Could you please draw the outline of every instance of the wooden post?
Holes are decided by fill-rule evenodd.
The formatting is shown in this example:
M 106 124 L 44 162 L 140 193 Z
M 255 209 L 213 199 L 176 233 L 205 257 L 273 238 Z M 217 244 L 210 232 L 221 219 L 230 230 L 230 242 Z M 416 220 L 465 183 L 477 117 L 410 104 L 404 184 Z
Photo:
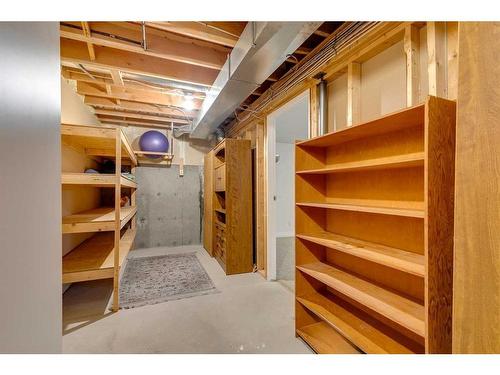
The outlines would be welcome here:
M 312 85 L 309 90 L 310 95 L 309 126 L 309 138 L 315 138 L 318 134 L 318 94 L 316 85 Z M 324 130 L 327 132 L 330 130 L 326 129 Z
M 137 189 L 132 189 L 131 192 L 131 196 L 130 205 L 132 206 L 136 206 L 136 195 Z M 135 215 L 132 220 L 131 223 L 131 228 L 132 230 L 136 230 L 137 224 L 137 215 Z M 131 168 L 131 172 L 134 176 L 135 178 L 136 170 L 136 166 L 132 166 Z
M 348 85 L 347 108 L 347 126 L 351 126 L 361 121 L 361 64 L 354 62 L 348 63 Z
M 420 41 L 419 30 L 415 25 L 410 24 L 405 27 L 404 44 L 404 48 L 406 56 L 406 69 L 407 91 L 407 106 L 410 107 L 418 104 L 420 96 L 420 87 L 419 57 Z
M 119 263 L 120 233 L 120 228 L 121 224 L 120 215 L 121 185 L 121 131 L 118 127 L 116 130 L 116 140 L 115 153 L 116 157 L 115 166 L 115 220 L 114 243 L 114 265 L 113 288 L 113 311 L 119 311 L 119 281 L 120 267 Z
M 447 97 L 446 76 L 446 69 L 445 65 L 446 57 L 446 26 L 445 22 L 427 22 L 427 39 L 428 63 L 429 95 L 445 98 Z
M 457 99 L 458 73 L 458 22 L 447 22 L 446 24 L 447 56 L 448 60 L 447 65 L 447 83 L 448 81 L 447 89 L 447 93 L 448 99 L 455 100 Z

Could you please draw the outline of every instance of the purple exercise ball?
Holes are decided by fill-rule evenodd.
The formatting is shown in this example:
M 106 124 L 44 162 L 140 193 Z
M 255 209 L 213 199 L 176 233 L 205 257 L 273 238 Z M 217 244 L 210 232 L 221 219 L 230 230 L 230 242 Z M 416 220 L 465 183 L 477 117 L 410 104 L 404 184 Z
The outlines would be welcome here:
M 151 130 L 143 133 L 139 140 L 139 144 L 141 151 L 156 152 L 160 152 L 167 153 L 169 148 L 169 143 L 167 137 L 163 134 L 157 131 Z M 148 157 L 154 159 L 161 158 L 161 155 L 145 155 Z

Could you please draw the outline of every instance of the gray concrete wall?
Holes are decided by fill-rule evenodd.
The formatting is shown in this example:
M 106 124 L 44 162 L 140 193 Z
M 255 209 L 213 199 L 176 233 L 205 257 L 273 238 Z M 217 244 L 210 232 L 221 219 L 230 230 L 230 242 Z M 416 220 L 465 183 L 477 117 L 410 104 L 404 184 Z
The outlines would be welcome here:
M 184 166 L 184 177 L 179 177 L 179 167 L 175 165 L 169 168 L 155 167 L 139 167 L 135 170 L 138 185 L 137 196 L 137 205 L 138 209 L 137 220 L 137 233 L 135 243 L 136 249 L 164 246 L 176 246 L 197 244 L 201 243 L 202 188 L 203 166 Z
M 0 353 L 60 353 L 62 349 L 61 251 L 61 193 L 60 174 L 61 168 L 60 113 L 61 94 L 60 83 L 59 22 L 0 22 L 0 47 L 2 54 L 0 61 L 0 157 L 2 164 L 0 172 Z

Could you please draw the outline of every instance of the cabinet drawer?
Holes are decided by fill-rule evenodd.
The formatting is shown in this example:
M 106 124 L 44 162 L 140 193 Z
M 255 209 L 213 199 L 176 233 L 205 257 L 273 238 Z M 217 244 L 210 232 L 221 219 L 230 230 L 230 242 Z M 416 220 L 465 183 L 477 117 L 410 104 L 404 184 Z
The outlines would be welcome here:
M 226 171 L 225 165 L 223 165 L 215 169 L 214 178 L 215 176 L 215 191 L 225 191 L 225 169 Z

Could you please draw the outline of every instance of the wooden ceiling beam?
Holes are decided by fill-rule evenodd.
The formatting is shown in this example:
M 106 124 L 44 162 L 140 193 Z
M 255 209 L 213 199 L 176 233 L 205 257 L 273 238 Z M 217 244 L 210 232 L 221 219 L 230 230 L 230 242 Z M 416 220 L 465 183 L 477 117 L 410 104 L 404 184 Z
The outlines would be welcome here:
M 158 122 L 169 123 L 173 122 L 183 124 L 187 124 L 189 123 L 187 119 L 184 119 L 172 117 L 166 117 L 150 115 L 146 115 L 128 112 L 118 111 L 114 111 L 97 109 L 93 111 L 97 115 L 101 116 L 127 118 L 141 120 L 149 120 Z
M 87 39 L 87 45 L 89 54 L 89 58 L 93 61 L 95 60 L 95 52 L 94 47 L 90 40 L 88 39 L 91 39 L 91 31 L 88 22 L 81 21 L 81 26 L 82 24 L 83 37 Z
M 124 83 L 120 71 L 115 69 L 111 69 L 110 71 L 112 78 L 114 84 L 117 85 L 124 86 Z
M 122 119 L 112 119 L 104 117 L 98 116 L 98 119 L 104 124 L 118 124 L 134 126 L 155 128 L 168 129 L 172 128 L 170 124 L 165 124 L 152 122 L 132 120 Z M 185 125 L 187 124 L 182 123 L 174 122 L 174 126 Z
M 103 108 L 108 110 L 123 111 L 132 111 L 141 114 L 148 114 L 162 116 L 180 116 L 185 115 L 189 118 L 193 118 L 197 116 L 197 111 L 188 111 L 184 110 L 182 111 L 172 108 L 164 107 L 151 104 L 122 100 L 119 106 L 113 99 L 109 98 L 101 97 L 85 96 L 84 103 L 96 109 Z
M 175 95 L 149 90 L 133 89 L 126 86 L 108 85 L 103 85 L 99 83 L 92 84 L 87 82 L 77 81 L 77 92 L 81 95 L 85 95 L 124 100 L 145 103 L 163 105 L 173 106 L 182 108 L 185 99 L 179 95 Z M 201 100 L 195 98 L 193 101 L 195 109 L 200 109 L 201 105 Z M 107 86 L 109 86 L 110 92 L 107 91 Z
M 207 86 L 211 86 L 218 74 L 217 70 L 191 65 L 150 56 L 146 58 L 140 54 L 101 46 L 95 47 L 96 51 L 96 59 L 93 61 L 89 58 L 85 43 L 78 41 L 62 38 L 60 45 L 61 60 L 67 62 L 92 66 L 104 69 L 117 69 L 126 72 L 135 73 L 183 82 Z
M 313 34 L 320 36 L 324 38 L 328 37 L 330 34 L 330 33 L 317 29 Z
M 220 70 L 226 60 L 227 52 L 212 48 L 180 42 L 166 35 L 162 36 L 151 33 L 147 35 L 147 51 L 139 44 L 142 39 L 141 29 L 137 25 L 131 24 L 125 27 L 111 23 L 97 23 L 92 25 L 94 31 L 91 35 L 87 34 L 81 34 L 78 29 L 64 25 L 60 25 L 60 33 L 61 37 L 100 46 L 107 47 L 168 60 L 207 68 L 211 69 Z
M 211 43 L 217 44 L 233 48 L 240 37 L 231 35 L 226 32 L 217 29 L 205 24 L 197 22 L 174 22 L 166 21 L 164 22 L 146 22 L 147 25 L 158 29 L 182 35 L 192 38 L 207 41 Z

